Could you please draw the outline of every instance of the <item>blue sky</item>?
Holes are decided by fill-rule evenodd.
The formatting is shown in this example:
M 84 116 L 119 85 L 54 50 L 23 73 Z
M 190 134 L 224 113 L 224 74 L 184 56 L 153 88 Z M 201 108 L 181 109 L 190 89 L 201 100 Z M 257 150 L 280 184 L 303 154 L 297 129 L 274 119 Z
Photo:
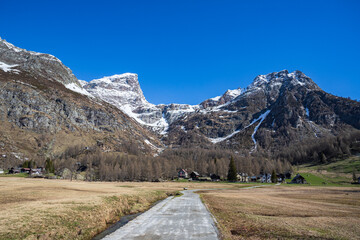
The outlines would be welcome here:
M 228 89 L 248 86 L 257 75 L 288 69 L 290 71 L 301 70 L 315 81 L 324 90 L 333 94 L 360 100 L 360 1 L 303 1 L 261 1 L 197 0 L 131 1 L 37 1 L 1 1 L 0 28 L 0 36 L 15 45 L 30 50 L 54 54 L 73 70 L 78 79 L 89 80 L 119 73 L 130 72 L 138 73 L 141 86 L 148 101 L 156 104 L 173 102 L 180 103 L 197 104 L 208 98 L 220 95 Z

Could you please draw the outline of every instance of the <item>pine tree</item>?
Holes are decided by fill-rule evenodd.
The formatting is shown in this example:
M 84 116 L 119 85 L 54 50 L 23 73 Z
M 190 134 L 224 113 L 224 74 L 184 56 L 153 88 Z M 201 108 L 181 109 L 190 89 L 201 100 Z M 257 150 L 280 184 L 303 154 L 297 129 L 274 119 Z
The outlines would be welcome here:
M 353 177 L 353 182 L 357 182 L 357 179 L 356 174 L 354 169 L 353 171 L 353 175 L 352 179 Z
M 231 156 L 229 167 L 228 174 L 227 179 L 228 177 L 228 181 L 233 182 L 235 182 L 237 179 L 237 171 L 234 161 L 233 157 Z
M 46 168 L 47 173 L 52 173 L 56 172 L 54 170 L 54 165 L 52 160 L 48 158 L 46 161 L 45 166 L 45 170 Z
M 321 159 L 320 159 L 322 164 L 323 164 L 327 163 L 327 159 L 324 153 L 321 153 Z
M 275 170 L 272 171 L 271 179 L 272 183 L 276 183 L 277 182 L 277 178 Z

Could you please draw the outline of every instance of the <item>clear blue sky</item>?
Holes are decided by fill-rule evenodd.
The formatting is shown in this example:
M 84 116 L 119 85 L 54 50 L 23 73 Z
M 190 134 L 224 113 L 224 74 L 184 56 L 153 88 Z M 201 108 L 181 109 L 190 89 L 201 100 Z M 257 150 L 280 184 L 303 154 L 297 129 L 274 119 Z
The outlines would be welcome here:
M 176 0 L 81 1 L 1 1 L 0 28 L 0 36 L 12 43 L 25 49 L 53 54 L 70 67 L 78 78 L 88 81 L 92 79 L 119 73 L 130 72 L 138 73 L 141 86 L 147 99 L 154 104 L 171 102 L 196 104 L 208 98 L 220 95 L 228 89 L 248 86 L 257 75 L 288 69 L 289 71 L 300 70 L 309 76 L 324 90 L 336 95 L 360 100 L 360 1 L 334 1 L 328 0 L 296 1 L 220 0 L 216 1 Z

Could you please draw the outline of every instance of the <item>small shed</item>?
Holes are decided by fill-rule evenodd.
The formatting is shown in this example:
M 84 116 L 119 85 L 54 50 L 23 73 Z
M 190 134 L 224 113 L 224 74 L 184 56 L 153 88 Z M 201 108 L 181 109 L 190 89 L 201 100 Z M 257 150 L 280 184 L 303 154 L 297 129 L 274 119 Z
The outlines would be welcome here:
M 190 173 L 190 178 L 193 180 L 198 180 L 198 179 L 200 176 L 198 172 L 194 171 Z
M 220 181 L 220 176 L 216 174 L 210 174 L 211 181 Z
M 31 169 L 29 168 L 21 168 L 21 173 L 30 173 Z
M 306 180 L 302 175 L 298 174 L 292 179 L 291 183 L 294 184 L 305 184 L 307 183 Z
M 4 174 L 4 170 L 0 168 L 0 174 Z
M 282 173 L 278 174 L 277 175 L 277 181 L 280 182 L 284 182 L 285 180 L 285 174 L 280 174 Z
M 257 178 L 258 180 L 257 176 L 251 176 L 250 179 L 251 182 L 257 182 Z
M 188 174 L 186 170 L 184 169 L 180 169 L 178 172 L 178 178 L 188 178 Z

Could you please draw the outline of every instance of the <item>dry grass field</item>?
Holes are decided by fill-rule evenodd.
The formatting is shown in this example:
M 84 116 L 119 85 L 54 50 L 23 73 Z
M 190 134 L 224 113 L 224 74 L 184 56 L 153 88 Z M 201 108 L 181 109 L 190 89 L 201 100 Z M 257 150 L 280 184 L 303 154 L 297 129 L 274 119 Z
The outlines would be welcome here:
M 186 187 L 190 189 L 222 188 L 237 187 L 237 185 L 206 183 L 172 182 L 157 183 L 141 182 L 78 182 L 74 181 L 18 178 L 2 178 L 0 180 L 0 239 L 90 239 L 95 235 L 103 230 L 110 224 L 118 220 L 123 215 L 130 214 L 145 210 L 150 207 L 152 203 Z
M 210 210 L 216 218 L 224 239 L 307 239 L 311 238 L 322 239 L 360 239 L 360 188 L 354 187 L 322 187 L 282 186 L 274 186 L 252 189 L 223 190 L 219 191 L 204 191 L 200 194 Z

